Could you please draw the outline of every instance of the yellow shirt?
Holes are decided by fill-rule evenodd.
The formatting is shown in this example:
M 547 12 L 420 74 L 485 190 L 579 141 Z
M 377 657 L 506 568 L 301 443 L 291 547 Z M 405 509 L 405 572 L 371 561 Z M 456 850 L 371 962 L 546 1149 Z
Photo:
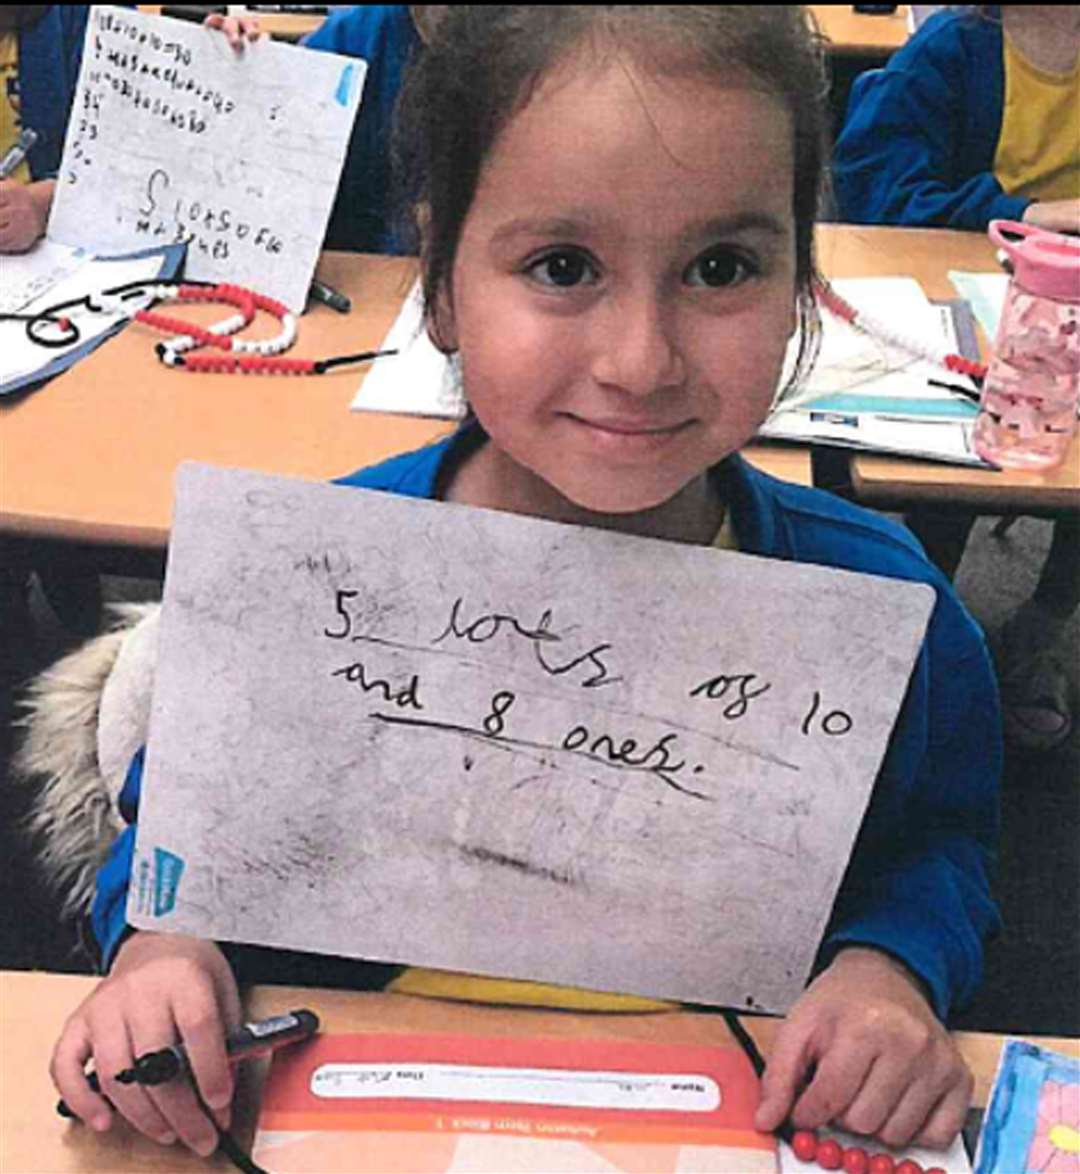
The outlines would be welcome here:
M 11 31 L 0 34 L 0 157 L 15 144 L 22 129 L 19 102 L 18 55 L 18 38 L 16 32 Z M 30 182 L 31 175 L 28 163 L 25 158 L 8 178 L 20 183 Z
M 994 161 L 994 174 L 1007 194 L 1046 201 L 1080 197 L 1080 62 L 1067 74 L 1055 74 L 1038 69 L 1023 56 L 1006 33 L 1004 39 L 1005 91 L 1001 131 Z
M 590 991 L 536 982 L 494 978 L 451 972 L 409 967 L 388 985 L 388 989 L 398 993 L 437 998 L 493 1004 L 536 1006 L 568 1010 L 615 1012 L 651 1012 L 677 1009 L 677 1003 L 632 995 Z M 737 541 L 730 519 L 727 512 L 714 542 L 716 549 L 737 550 Z

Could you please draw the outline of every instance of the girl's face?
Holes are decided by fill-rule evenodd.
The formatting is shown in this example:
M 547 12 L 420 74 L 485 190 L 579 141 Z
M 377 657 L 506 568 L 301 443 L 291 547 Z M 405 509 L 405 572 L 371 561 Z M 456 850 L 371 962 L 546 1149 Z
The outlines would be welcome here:
M 795 227 L 793 217 L 793 144 L 790 117 L 776 97 L 744 88 L 724 88 L 698 77 L 652 79 L 617 59 L 598 71 L 580 67 L 548 77 L 497 139 L 486 161 L 460 240 L 448 295 L 441 303 L 441 341 L 460 351 L 465 391 L 490 439 L 466 469 L 485 504 L 567 518 L 583 511 L 625 515 L 662 506 L 702 479 L 707 468 L 749 440 L 769 409 L 795 320 Z

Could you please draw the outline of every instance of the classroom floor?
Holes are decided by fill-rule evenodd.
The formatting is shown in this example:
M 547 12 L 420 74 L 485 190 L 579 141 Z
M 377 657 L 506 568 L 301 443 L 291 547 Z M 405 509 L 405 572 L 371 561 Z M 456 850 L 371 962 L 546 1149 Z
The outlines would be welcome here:
M 1006 930 L 988 951 L 986 983 L 975 1003 L 958 1018 L 956 1025 L 976 1030 L 1080 1036 L 1080 722 L 1069 745 L 1052 754 L 1036 755 L 1009 749 L 1003 791 L 1003 833 L 997 890 Z M 17 829 L 27 796 L 8 782 L 6 766 L 18 732 L 11 724 L 18 683 L 53 660 L 72 644 L 72 637 L 60 627 L 38 591 L 31 596 L 33 629 L 23 624 L 12 632 L 11 616 L 0 615 L 0 869 L 4 870 L 0 914 L 0 968 L 90 971 L 89 958 L 80 942 L 81 927 L 58 920 L 55 901 L 36 875 L 29 847 Z M 992 520 L 983 519 L 975 530 L 956 579 L 962 597 L 992 637 L 1004 617 L 1030 593 L 1049 543 L 1050 523 L 1021 518 L 1002 540 L 990 534 Z M 154 599 L 158 587 L 153 581 L 110 579 L 104 583 L 107 599 Z M 1067 636 L 1074 694 L 1080 698 L 1080 617 L 1074 617 Z

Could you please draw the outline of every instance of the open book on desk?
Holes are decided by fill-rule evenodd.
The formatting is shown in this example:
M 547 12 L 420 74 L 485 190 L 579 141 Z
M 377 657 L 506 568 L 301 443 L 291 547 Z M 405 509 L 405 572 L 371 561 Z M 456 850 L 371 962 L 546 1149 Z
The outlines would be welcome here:
M 936 386 L 930 381 L 963 383 L 963 379 L 926 360 L 862 332 L 829 314 L 823 312 L 821 346 L 813 371 L 799 387 L 782 397 L 758 433 L 760 438 L 836 446 L 989 468 L 973 449 L 972 438 L 977 402 Z M 832 284 L 839 294 L 870 317 L 888 324 L 896 323 L 901 332 L 940 347 L 942 351 L 974 352 L 975 341 L 969 313 L 958 318 L 953 304 L 931 304 L 914 278 L 897 277 L 836 280 Z

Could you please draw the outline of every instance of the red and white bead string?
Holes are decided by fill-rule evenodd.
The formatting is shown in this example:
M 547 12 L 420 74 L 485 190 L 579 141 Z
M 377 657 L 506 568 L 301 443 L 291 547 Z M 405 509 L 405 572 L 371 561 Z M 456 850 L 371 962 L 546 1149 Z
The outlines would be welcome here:
M 146 291 L 158 301 L 205 302 L 223 302 L 237 307 L 239 312 L 205 329 L 153 310 L 139 310 L 133 316 L 135 320 L 162 331 L 177 332 L 177 336 L 160 344 L 157 354 L 166 365 L 174 367 L 191 365 L 182 356 L 200 347 L 209 346 L 234 354 L 266 359 L 276 357 L 289 349 L 297 340 L 298 330 L 296 317 L 282 303 L 234 285 L 199 286 L 182 284 L 149 286 Z M 267 312 L 280 320 L 281 328 L 277 336 L 264 340 L 245 340 L 234 336 L 251 323 L 258 309 Z

